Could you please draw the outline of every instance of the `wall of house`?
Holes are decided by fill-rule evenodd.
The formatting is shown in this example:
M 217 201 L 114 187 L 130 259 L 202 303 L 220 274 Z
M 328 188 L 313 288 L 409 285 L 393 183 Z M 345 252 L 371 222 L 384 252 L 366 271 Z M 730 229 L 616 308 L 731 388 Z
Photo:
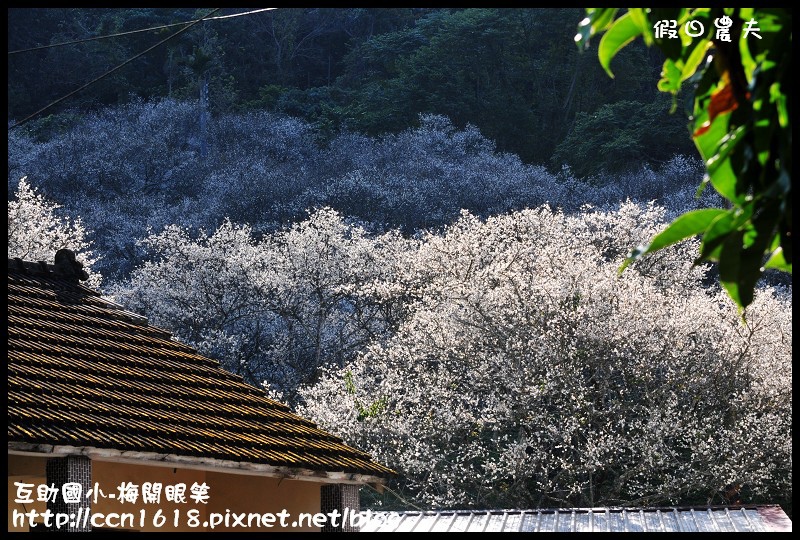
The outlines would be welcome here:
M 191 527 L 188 521 L 187 513 L 191 510 L 197 511 L 197 516 L 200 526 L 206 518 L 206 505 L 197 503 L 190 498 L 191 493 L 189 488 L 194 484 L 204 484 L 207 472 L 199 470 L 130 464 L 92 460 L 92 472 L 93 482 L 97 482 L 100 490 L 105 496 L 98 496 L 96 504 L 92 498 L 92 512 L 102 514 L 108 519 L 112 518 L 114 513 L 120 515 L 120 519 L 108 524 L 116 526 L 118 521 L 122 528 L 147 532 L 166 531 L 186 531 L 199 530 L 204 527 Z M 163 484 L 159 503 L 144 502 L 142 495 L 144 483 Z M 185 483 L 185 503 L 176 503 L 167 501 L 165 487 Z M 138 496 L 135 501 L 120 499 L 120 487 L 124 484 L 137 486 Z M 178 510 L 177 527 L 175 525 L 175 510 Z M 208 494 L 213 498 L 213 487 Z M 133 524 L 129 521 L 132 514 Z
M 285 509 L 290 516 L 283 519 L 292 531 L 318 531 L 319 527 L 309 526 L 309 521 L 305 520 L 304 526 L 291 528 L 291 524 L 300 518 L 300 513 L 320 513 L 320 483 L 305 481 L 282 480 L 278 478 L 232 475 L 214 472 L 208 472 L 207 479 L 212 494 L 207 510 L 224 517 L 227 511 L 239 513 L 245 512 L 262 514 L 266 512 L 277 513 Z M 233 517 L 229 517 L 229 528 L 223 523 L 213 529 L 222 531 L 281 530 L 278 517 L 272 527 L 233 527 Z M 255 526 L 255 519 L 251 522 Z
M 42 501 L 36 501 L 36 490 L 34 486 L 32 495 L 33 503 L 15 503 L 14 501 L 17 497 L 17 489 L 15 482 L 30 484 L 37 486 L 45 483 L 45 469 L 47 461 L 46 457 L 13 455 L 8 454 L 8 532 L 26 532 L 30 529 L 27 524 L 21 525 L 13 523 L 14 509 L 21 513 L 27 513 L 34 509 L 38 514 L 46 510 L 46 503 Z
M 316 531 L 320 529 L 307 520 L 300 526 L 290 527 L 300 519 L 301 513 L 313 514 L 320 511 L 320 483 L 307 481 L 282 480 L 276 478 L 189 469 L 178 467 L 166 467 L 92 460 L 92 484 L 97 483 L 98 490 L 96 502 L 92 494 L 92 513 L 120 528 L 143 531 L 193 531 L 210 530 L 214 521 L 213 531 L 262 531 L 281 530 L 279 513 L 285 510 L 283 521 L 290 531 Z M 13 511 L 28 512 L 32 509 L 43 513 L 46 509 L 46 503 L 37 501 L 25 505 L 14 503 L 17 493 L 14 481 L 37 485 L 46 484 L 45 475 L 47 457 L 8 455 L 9 531 L 28 531 L 28 525 L 16 526 L 12 521 Z M 152 503 L 143 500 L 143 487 L 145 483 L 162 483 L 160 502 Z M 168 502 L 166 495 L 167 486 L 186 484 L 185 503 Z M 191 486 L 207 485 L 207 504 L 192 499 Z M 120 501 L 120 487 L 135 485 L 138 497 Z M 268 513 L 275 514 L 275 521 L 263 515 Z M 37 499 L 35 486 L 32 499 Z

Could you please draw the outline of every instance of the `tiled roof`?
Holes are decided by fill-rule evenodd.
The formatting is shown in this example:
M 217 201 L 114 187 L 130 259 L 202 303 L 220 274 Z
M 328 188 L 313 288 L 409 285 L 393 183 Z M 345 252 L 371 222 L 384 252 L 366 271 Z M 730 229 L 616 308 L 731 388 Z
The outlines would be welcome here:
M 631 509 L 617 508 L 595 508 L 520 510 L 405 512 L 362 512 L 361 532 L 759 532 L 792 531 L 792 522 L 779 506 L 773 505 L 734 507 L 687 507 Z
M 287 406 L 267 398 L 263 391 L 243 382 L 241 378 L 222 369 L 217 361 L 204 357 L 190 347 L 174 340 L 169 332 L 146 324 L 146 319 L 129 312 L 50 265 L 8 259 L 8 444 L 57 445 L 206 458 L 282 468 L 386 477 L 394 472 L 372 460 L 369 455 L 344 444 L 340 438 L 318 428 L 314 423 L 292 413 Z

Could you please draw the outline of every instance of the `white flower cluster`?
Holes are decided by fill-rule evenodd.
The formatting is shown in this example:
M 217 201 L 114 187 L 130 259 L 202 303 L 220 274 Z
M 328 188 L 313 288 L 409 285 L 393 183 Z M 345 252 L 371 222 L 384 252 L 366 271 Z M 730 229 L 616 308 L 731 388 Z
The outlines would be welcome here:
M 92 287 L 99 287 L 101 280 L 100 274 L 91 270 L 98 259 L 93 252 L 80 217 L 72 220 L 59 214 L 60 205 L 48 201 L 29 185 L 26 178 L 21 178 L 18 184 L 15 195 L 15 199 L 8 202 L 8 257 L 21 259 L 35 262 L 42 261 L 53 264 L 56 251 L 63 248 L 71 249 L 89 274 L 88 285 Z
M 374 343 L 347 367 L 327 372 L 317 384 L 304 388 L 301 411 L 401 472 L 405 496 L 428 506 L 517 507 L 722 502 L 725 487 L 735 486 L 749 497 L 791 497 L 791 294 L 778 290 L 761 290 L 743 321 L 725 294 L 701 286 L 705 268 L 690 269 L 690 246 L 681 245 L 618 276 L 616 271 L 630 241 L 649 237 L 660 226 L 660 210 L 627 203 L 614 212 L 590 211 L 569 217 L 544 207 L 481 220 L 466 213 L 442 235 L 428 235 L 404 269 L 404 294 L 411 299 L 406 316 L 390 340 Z
M 299 385 L 316 380 L 321 366 L 332 365 L 343 366 L 375 339 L 386 334 L 391 324 L 397 324 L 399 315 L 392 313 L 391 299 L 384 299 L 378 291 L 396 282 L 394 269 L 400 262 L 398 250 L 409 242 L 393 232 L 371 238 L 358 224 L 346 224 L 336 212 L 322 208 L 307 220 L 256 241 L 250 228 L 226 221 L 211 235 L 201 231 L 194 239 L 187 230 L 174 225 L 146 238 L 141 244 L 157 257 L 135 270 L 129 280 L 111 289 L 116 298 L 131 308 L 146 314 L 152 323 L 172 329 L 178 338 L 221 360 L 228 369 L 257 384 L 266 379 L 266 385 L 292 402 Z
M 649 238 L 664 226 L 664 208 L 627 202 L 612 210 L 585 209 L 569 215 L 543 206 L 481 220 L 466 211 L 447 229 L 406 238 L 396 233 L 370 234 L 363 224 L 345 222 L 335 211 L 323 207 L 304 221 L 257 239 L 250 228 L 226 222 L 211 235 L 171 226 L 143 241 L 154 257 L 115 290 L 118 298 L 251 380 L 260 381 L 323 425 L 402 473 L 398 486 L 408 498 L 429 506 L 506 507 L 725 502 L 721 491 L 736 485 L 746 497 L 791 497 L 791 290 L 762 289 L 742 319 L 725 294 L 705 282 L 709 268 L 690 266 L 696 243 L 686 242 L 637 263 L 620 276 L 616 270 L 629 247 Z

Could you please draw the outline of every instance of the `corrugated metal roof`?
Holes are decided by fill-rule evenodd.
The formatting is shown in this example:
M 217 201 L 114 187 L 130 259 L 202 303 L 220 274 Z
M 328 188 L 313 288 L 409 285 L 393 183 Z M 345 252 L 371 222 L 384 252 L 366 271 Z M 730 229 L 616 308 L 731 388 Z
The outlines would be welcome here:
M 142 317 L 133 316 L 96 292 L 61 274 L 52 265 L 8 259 L 7 371 L 8 375 L 8 442 L 20 445 L 58 445 L 193 457 L 330 473 L 343 473 L 385 478 L 395 474 L 363 452 L 346 445 L 341 438 L 319 428 L 313 422 L 292 413 L 287 406 L 267 398 L 263 390 L 244 383 L 240 377 L 223 370 L 219 363 L 172 339 L 171 333 L 148 325 Z
M 619 508 L 576 508 L 525 510 L 454 511 L 362 512 L 363 520 L 360 532 L 765 532 L 792 531 L 792 522 L 778 505 L 760 505 L 755 506 L 719 507 Z

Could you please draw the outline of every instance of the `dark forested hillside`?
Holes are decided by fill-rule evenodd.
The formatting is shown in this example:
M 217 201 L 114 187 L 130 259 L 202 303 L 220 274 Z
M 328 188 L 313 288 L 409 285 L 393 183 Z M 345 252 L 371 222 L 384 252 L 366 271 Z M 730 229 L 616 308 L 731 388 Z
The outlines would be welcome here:
M 203 86 L 208 88 L 208 106 L 212 114 L 258 110 L 280 112 L 309 121 L 328 136 L 342 128 L 371 135 L 395 133 L 418 125 L 419 114 L 445 114 L 458 128 L 472 123 L 502 151 L 517 153 L 524 161 L 560 168 L 565 162 L 582 174 L 624 169 L 634 164 L 663 162 L 675 153 L 692 152 L 682 115 L 668 115 L 669 105 L 652 84 L 660 68 L 658 53 L 635 46 L 615 60 L 616 80 L 608 79 L 590 54 L 580 53 L 571 40 L 580 11 L 576 9 L 512 9 L 311 8 L 275 10 L 226 19 L 203 22 L 53 108 L 47 114 L 69 111 L 80 113 L 105 105 L 123 104 L 138 98 L 197 99 Z M 182 28 L 181 26 L 8 55 L 8 118 L 16 122 Z M 8 51 L 13 51 L 182 22 L 205 15 L 209 9 L 173 8 L 92 9 L 86 8 L 37 9 L 8 9 Z M 41 120 L 32 126 L 41 137 L 70 118 Z M 592 124 L 611 122 L 614 129 L 598 130 Z M 229 15 L 247 10 L 224 9 L 217 14 Z M 591 132 L 586 140 L 576 130 Z

